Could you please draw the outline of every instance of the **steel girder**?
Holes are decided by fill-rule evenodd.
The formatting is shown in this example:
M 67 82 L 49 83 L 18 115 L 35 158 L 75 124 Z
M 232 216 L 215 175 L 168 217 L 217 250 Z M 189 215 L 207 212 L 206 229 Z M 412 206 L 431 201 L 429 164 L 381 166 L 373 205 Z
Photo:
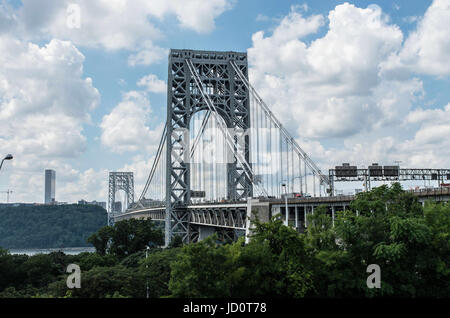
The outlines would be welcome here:
M 175 235 L 181 235 L 184 242 L 190 242 L 196 231 L 189 223 L 189 215 L 186 207 L 190 202 L 190 165 L 189 161 L 190 149 L 189 131 L 191 118 L 196 112 L 208 110 L 208 106 L 197 86 L 187 64 L 187 59 L 191 62 L 200 78 L 203 88 L 203 93 L 208 95 L 227 127 L 234 130 L 235 151 L 243 151 L 243 157 L 250 164 L 250 149 L 248 131 L 250 127 L 250 113 L 249 92 L 245 85 L 233 68 L 230 62 L 234 61 L 244 75 L 248 77 L 247 53 L 182 50 L 171 50 L 169 56 L 167 103 L 167 138 L 166 203 L 166 217 L 165 240 L 167 246 Z M 252 196 L 252 184 L 244 169 L 235 158 L 227 163 L 227 195 L 229 200 L 242 200 Z
M 246 208 L 228 208 L 212 207 L 205 209 L 206 208 L 196 209 L 190 209 L 190 223 L 202 225 L 206 225 L 216 227 L 222 227 L 226 228 L 233 229 L 245 230 L 246 226 Z
M 364 181 L 369 178 L 373 181 L 398 181 L 421 180 L 440 180 L 438 181 L 450 180 L 450 169 L 442 169 L 416 168 L 412 169 L 408 168 L 399 168 L 397 176 L 374 175 L 370 175 L 369 169 L 363 168 L 355 169 L 356 175 L 352 176 L 337 176 L 336 169 L 329 169 L 329 178 L 335 182 L 343 182 L 360 181 Z
M 114 223 L 113 214 L 123 212 L 121 211 L 115 211 L 115 195 L 118 190 L 123 190 L 125 191 L 127 207 L 130 207 L 134 201 L 134 181 L 133 172 L 109 172 L 109 179 L 108 202 L 108 225 L 112 225 Z

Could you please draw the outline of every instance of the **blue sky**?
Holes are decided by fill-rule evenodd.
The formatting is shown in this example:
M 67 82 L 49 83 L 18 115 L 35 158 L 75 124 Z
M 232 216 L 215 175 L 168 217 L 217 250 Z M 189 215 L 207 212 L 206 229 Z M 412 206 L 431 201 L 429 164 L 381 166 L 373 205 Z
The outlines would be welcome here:
M 43 169 L 55 168 L 57 178 L 56 200 L 72 202 L 81 199 L 106 201 L 107 170 L 131 170 L 135 172 L 138 193 L 147 176 L 166 114 L 166 92 L 158 88 L 136 84 L 150 74 L 160 84 L 167 79 L 167 51 L 171 48 L 248 51 L 252 81 L 279 118 L 324 170 L 342 162 L 392 164 L 396 159 L 411 167 L 434 167 L 445 168 L 450 166 L 448 142 L 440 140 L 438 135 L 449 131 L 450 108 L 444 108 L 449 104 L 450 16 L 449 1 L 340 1 L 196 0 L 186 1 L 138 0 L 121 7 L 121 1 L 50 1 L 38 0 L 16 1 L 0 0 L 0 63 L 4 63 L 6 71 L 0 71 L 0 105 L 0 122 L 9 127 L 0 140 L 2 152 L 15 154 L 14 162 L 6 163 L 0 174 L 0 190 L 13 189 L 12 201 L 39 202 L 43 200 Z M 70 29 L 65 24 L 70 4 L 80 5 L 81 28 Z M 355 59 L 345 58 L 346 52 L 360 52 Z M 363 44 L 355 44 L 350 34 L 364 39 Z M 45 124 L 37 114 L 44 114 L 52 120 Z M 134 127 L 134 133 L 124 128 L 118 133 L 115 127 Z M 55 127 L 51 134 L 43 133 L 48 125 Z M 288 62 L 292 55 L 302 62 Z M 444 61 L 441 68 L 432 61 Z M 265 32 L 259 39 L 254 35 L 261 31 Z M 127 134 L 141 138 L 126 139 Z M 131 60 L 140 54 L 145 58 Z M 0 196 L 0 203 L 7 199 Z

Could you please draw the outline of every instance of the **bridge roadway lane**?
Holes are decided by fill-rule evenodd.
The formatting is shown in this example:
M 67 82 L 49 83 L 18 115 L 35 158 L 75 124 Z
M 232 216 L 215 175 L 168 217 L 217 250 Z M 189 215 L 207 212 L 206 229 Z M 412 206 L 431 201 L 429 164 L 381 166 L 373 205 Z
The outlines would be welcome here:
M 191 223 L 200 225 L 244 230 L 247 226 L 247 211 L 253 207 L 260 206 L 265 206 L 269 217 L 276 214 L 284 212 L 285 204 L 285 199 L 252 198 L 250 201 L 230 202 L 208 202 L 190 205 L 186 207 L 191 213 Z M 295 209 L 295 215 L 297 216 L 297 209 L 301 209 L 307 213 L 312 212 L 315 207 L 324 204 L 332 208 L 333 216 L 336 207 L 345 207 L 349 205 L 351 201 L 355 199 L 356 195 L 343 195 L 331 197 L 315 197 L 293 198 L 288 198 L 288 206 L 291 214 L 291 209 Z M 165 221 L 165 206 L 152 207 L 130 210 L 114 216 L 115 221 L 118 221 L 132 218 L 143 219 L 150 217 L 156 221 Z M 448 202 L 450 198 L 450 187 L 442 187 L 444 188 L 423 189 L 416 191 L 409 191 L 418 197 L 418 199 L 422 204 L 429 199 Z

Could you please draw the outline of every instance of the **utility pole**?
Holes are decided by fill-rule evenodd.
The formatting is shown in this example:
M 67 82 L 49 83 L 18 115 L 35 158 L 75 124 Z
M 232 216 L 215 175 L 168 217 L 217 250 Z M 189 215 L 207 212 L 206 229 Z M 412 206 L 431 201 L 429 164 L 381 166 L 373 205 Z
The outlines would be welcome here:
M 146 297 L 148 300 L 149 296 L 149 290 L 148 273 L 148 265 L 147 261 L 148 255 L 149 247 L 147 244 L 146 249 L 146 267 L 147 271 L 146 272 L 147 276 L 146 285 Z
M 289 222 L 288 224 L 289 218 L 289 213 L 288 204 L 287 191 L 287 187 L 285 183 L 283 183 L 282 186 L 285 190 L 285 211 L 286 209 L 285 216 L 285 225 L 288 226 L 289 226 Z
M 6 193 L 7 195 L 7 203 L 9 203 L 9 193 L 10 195 L 13 191 L 8 189 L 7 191 L 1 191 L 2 193 Z

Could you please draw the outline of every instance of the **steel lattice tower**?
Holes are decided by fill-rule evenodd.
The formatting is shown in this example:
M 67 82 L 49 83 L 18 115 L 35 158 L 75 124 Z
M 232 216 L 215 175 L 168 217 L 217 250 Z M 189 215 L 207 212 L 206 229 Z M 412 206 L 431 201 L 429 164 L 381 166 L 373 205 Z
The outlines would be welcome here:
M 133 172 L 109 172 L 109 180 L 108 203 L 108 225 L 112 225 L 113 221 L 112 214 L 123 211 L 115 211 L 115 195 L 118 190 L 124 190 L 126 197 L 127 208 L 131 206 L 134 201 L 134 181 Z
M 166 167 L 166 245 L 170 242 L 173 236 L 180 234 L 185 242 L 189 242 L 195 231 L 189 224 L 189 216 L 185 207 L 190 203 L 191 191 L 189 155 L 190 151 L 189 130 L 191 117 L 197 112 L 210 109 L 203 96 L 206 94 L 225 123 L 227 128 L 233 131 L 234 145 L 234 151 L 241 151 L 246 163 L 250 164 L 250 149 L 248 131 L 250 127 L 250 114 L 249 91 L 231 64 L 232 60 L 245 77 L 248 78 L 247 53 L 182 50 L 171 50 L 169 55 L 168 72 L 167 113 Z M 253 191 L 250 173 L 249 169 L 238 162 L 235 155 L 227 164 L 227 200 L 242 200 L 252 196 Z M 201 82 L 203 93 L 198 90 L 193 72 Z

